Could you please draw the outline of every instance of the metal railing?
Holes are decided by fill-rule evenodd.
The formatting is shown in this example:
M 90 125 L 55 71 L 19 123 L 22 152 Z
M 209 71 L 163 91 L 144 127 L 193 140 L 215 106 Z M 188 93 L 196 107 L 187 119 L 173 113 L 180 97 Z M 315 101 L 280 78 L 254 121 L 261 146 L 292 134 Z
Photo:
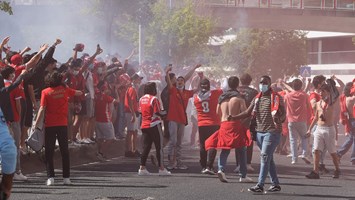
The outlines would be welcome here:
M 268 8 L 286 8 L 305 9 L 309 9 L 332 10 L 345 10 L 354 11 L 355 7 L 355 0 L 243 0 L 204 0 L 205 5 L 213 5 L 226 6 L 245 7 Z
M 322 60 L 317 60 L 319 59 L 319 55 L 318 52 L 309 52 L 308 55 L 308 63 L 311 64 L 328 64 L 347 63 L 355 63 L 355 50 L 350 50 L 352 51 L 337 51 L 325 52 L 321 52 L 320 59 Z

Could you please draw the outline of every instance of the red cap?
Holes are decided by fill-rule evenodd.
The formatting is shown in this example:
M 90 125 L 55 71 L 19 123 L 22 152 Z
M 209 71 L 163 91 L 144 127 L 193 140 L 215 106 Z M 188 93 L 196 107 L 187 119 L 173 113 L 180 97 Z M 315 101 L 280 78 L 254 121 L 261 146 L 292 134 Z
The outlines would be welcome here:
M 15 65 L 16 66 L 20 65 L 22 62 L 22 56 L 20 54 L 16 54 L 12 56 L 10 60 L 11 60 L 11 64 Z

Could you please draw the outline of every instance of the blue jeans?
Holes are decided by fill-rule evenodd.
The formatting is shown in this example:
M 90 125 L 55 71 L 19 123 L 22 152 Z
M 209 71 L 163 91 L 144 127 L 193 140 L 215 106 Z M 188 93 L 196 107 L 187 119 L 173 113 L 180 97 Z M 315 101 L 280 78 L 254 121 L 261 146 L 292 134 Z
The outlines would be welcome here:
M 247 174 L 247 158 L 246 151 L 247 147 L 240 147 L 242 148 L 237 148 L 235 149 L 235 153 L 238 154 L 241 178 L 245 178 Z M 230 150 L 228 149 L 222 149 L 218 161 L 218 170 L 224 171 L 224 169 L 226 165 L 227 159 L 230 152 Z
M 264 187 L 266 177 L 269 173 L 271 179 L 272 185 L 279 185 L 279 181 L 277 176 L 276 167 L 275 163 L 273 159 L 273 154 L 280 141 L 281 135 L 281 133 L 272 133 L 266 132 L 268 133 L 262 133 L 258 132 L 257 135 L 257 144 L 261 151 L 260 173 L 259 174 L 258 184 L 260 187 Z
M 10 134 L 8 127 L 5 122 L 2 112 L 0 108 L 0 152 L 2 169 L 2 173 L 5 174 L 11 174 L 15 172 L 16 168 L 17 153 L 17 149 L 13 138 Z
M 351 162 L 355 161 L 355 135 L 353 134 L 349 134 L 351 135 L 348 135 L 346 140 L 342 146 L 341 146 L 337 152 L 338 156 L 342 157 L 351 147 L 352 145 Z
M 125 118 L 124 107 L 124 103 L 119 102 L 117 108 L 117 116 L 115 121 L 113 125 L 114 125 L 115 134 L 116 138 L 121 138 L 125 137 L 124 133 L 125 125 Z
M 290 144 L 292 157 L 292 161 L 296 161 L 298 157 L 298 153 L 297 149 L 298 143 L 298 138 L 300 138 L 302 147 L 302 156 L 306 157 L 307 156 L 308 148 L 308 138 L 305 137 L 307 130 L 307 126 L 306 122 L 289 122 L 288 125 L 290 135 Z

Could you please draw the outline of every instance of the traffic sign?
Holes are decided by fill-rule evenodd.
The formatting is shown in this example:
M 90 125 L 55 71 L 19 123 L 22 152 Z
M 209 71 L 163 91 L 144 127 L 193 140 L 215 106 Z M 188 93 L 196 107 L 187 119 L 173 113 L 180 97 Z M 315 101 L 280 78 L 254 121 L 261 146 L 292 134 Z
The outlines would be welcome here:
M 311 67 L 307 66 L 301 66 L 300 69 L 300 75 L 303 77 L 311 77 Z

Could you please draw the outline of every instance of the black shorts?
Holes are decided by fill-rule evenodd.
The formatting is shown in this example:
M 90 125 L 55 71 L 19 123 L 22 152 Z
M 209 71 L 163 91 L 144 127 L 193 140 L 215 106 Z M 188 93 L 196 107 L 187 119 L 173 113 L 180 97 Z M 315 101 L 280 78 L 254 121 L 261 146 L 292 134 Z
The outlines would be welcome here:
M 25 113 L 24 119 L 24 123 L 23 125 L 27 127 L 31 127 L 32 126 L 33 116 L 33 105 L 31 101 L 32 100 L 27 99 L 29 100 L 26 100 L 26 109 L 24 113 Z

